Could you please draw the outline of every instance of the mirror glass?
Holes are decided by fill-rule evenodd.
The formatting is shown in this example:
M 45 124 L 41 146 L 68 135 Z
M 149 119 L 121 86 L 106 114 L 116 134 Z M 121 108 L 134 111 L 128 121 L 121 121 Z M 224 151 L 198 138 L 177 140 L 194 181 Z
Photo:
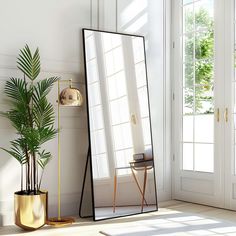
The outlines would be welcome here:
M 151 128 L 145 58 L 144 37 L 122 34 L 83 29 L 83 35 L 85 55 L 85 63 L 89 128 L 93 185 L 94 220 L 98 220 L 140 213 L 153 211 L 157 210 L 156 186 L 155 181 Z

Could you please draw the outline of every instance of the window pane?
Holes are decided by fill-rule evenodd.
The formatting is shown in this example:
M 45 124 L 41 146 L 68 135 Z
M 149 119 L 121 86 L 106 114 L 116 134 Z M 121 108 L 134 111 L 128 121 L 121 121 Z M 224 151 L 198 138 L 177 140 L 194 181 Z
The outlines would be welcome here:
M 194 20 L 193 13 L 194 15 L 193 10 L 193 4 L 188 4 L 183 7 L 183 33 L 185 33 L 190 32 L 194 30 Z
M 192 2 L 194 1 L 192 0 L 183 0 L 183 4 L 193 3 Z
M 209 29 L 213 29 L 213 23 L 214 5 L 214 1 L 212 0 L 199 0 L 201 1 L 197 1 L 194 3 L 195 17 L 195 30 L 199 31 L 203 31 L 204 30 L 209 31 Z
M 184 143 L 183 146 L 183 170 L 193 170 L 193 145 L 192 143 L 188 144 L 190 143 Z
M 195 142 L 202 142 L 213 143 L 214 141 L 214 115 L 198 115 L 196 116 L 195 117 Z
M 214 157 L 213 144 L 195 144 L 195 170 L 198 171 L 209 172 L 213 172 L 214 170 Z
M 183 91 L 183 114 L 185 115 L 189 114 L 193 114 L 194 97 L 193 94 L 194 96 L 194 89 L 192 88 L 185 88 Z
M 234 87 L 234 113 L 236 113 L 236 83 L 235 82 L 233 83 Z M 236 63 L 236 62 L 235 61 L 235 63 Z M 236 66 L 235 65 L 235 67 L 236 67 Z
M 194 39 L 193 34 L 191 34 L 183 36 L 183 58 L 184 62 L 192 62 L 194 59 Z
M 195 36 L 195 58 L 199 60 L 199 59 L 203 59 L 212 58 L 213 56 L 214 45 L 214 41 L 213 32 L 211 31 L 207 31 L 205 32 L 197 32 Z
M 184 64 L 183 65 L 183 86 L 186 87 L 193 87 L 194 85 L 194 66 L 193 62 L 188 62 Z
M 199 86 L 195 88 L 195 113 L 202 114 L 206 114 L 213 113 L 214 111 L 213 102 L 213 88 L 214 87 L 206 85 L 208 86 Z
M 212 58 L 207 60 L 199 60 L 195 62 L 195 84 L 200 85 L 208 85 L 213 84 L 213 75 L 214 71 Z
M 195 116 L 189 115 L 185 116 L 183 116 L 183 141 L 186 142 L 193 142 L 193 117 Z

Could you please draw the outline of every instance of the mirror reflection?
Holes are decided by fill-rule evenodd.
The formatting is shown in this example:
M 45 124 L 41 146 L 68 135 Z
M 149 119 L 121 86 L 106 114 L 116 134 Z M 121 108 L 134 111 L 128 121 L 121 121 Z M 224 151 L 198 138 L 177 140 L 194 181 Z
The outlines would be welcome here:
M 91 153 L 94 200 L 94 219 L 97 220 L 151 211 L 157 210 L 155 180 L 150 118 L 148 95 L 144 41 L 144 37 L 83 29 L 85 56 L 89 120 L 89 130 Z

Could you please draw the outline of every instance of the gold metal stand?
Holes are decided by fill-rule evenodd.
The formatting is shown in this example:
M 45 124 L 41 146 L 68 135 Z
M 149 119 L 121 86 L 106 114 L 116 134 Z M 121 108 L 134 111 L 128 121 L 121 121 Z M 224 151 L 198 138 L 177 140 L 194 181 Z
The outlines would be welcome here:
M 58 217 L 50 218 L 47 222 L 47 224 L 56 227 L 61 227 L 72 224 L 76 220 L 72 217 L 61 217 L 61 160 L 60 131 L 60 105 L 67 106 L 81 106 L 83 101 L 82 96 L 78 89 L 74 88 L 72 88 L 72 80 L 58 80 L 58 98 L 57 102 L 58 106 Z M 63 82 L 68 83 L 70 84 L 69 88 L 64 89 L 61 93 L 60 90 L 60 83 L 62 83 Z

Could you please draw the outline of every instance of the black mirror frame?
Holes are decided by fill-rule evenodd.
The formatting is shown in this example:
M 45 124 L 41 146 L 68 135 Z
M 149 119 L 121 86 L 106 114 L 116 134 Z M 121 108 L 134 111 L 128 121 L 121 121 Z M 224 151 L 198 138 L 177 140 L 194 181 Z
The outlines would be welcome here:
M 89 151 L 88 155 L 90 158 L 90 168 L 91 178 L 92 198 L 93 218 L 94 221 L 99 221 L 118 218 L 136 215 L 148 213 L 158 211 L 157 188 L 156 184 L 155 165 L 153 147 L 152 123 L 151 118 L 150 106 L 149 89 L 148 83 L 147 68 L 146 52 L 145 45 L 145 40 L 144 36 L 137 35 L 131 34 L 121 33 L 109 31 L 100 30 L 85 28 L 83 28 L 82 31 L 83 47 L 84 65 L 86 96 L 87 120 L 88 132 Z M 145 69 L 146 74 L 147 94 L 149 111 L 150 125 L 151 143 L 152 147 L 153 165 L 154 165 L 153 172 L 154 176 L 155 194 L 156 206 L 156 210 L 152 210 L 143 212 L 139 212 L 130 214 L 111 217 L 110 218 L 96 219 L 95 212 L 94 190 L 93 177 L 92 165 L 91 148 L 90 126 L 89 117 L 89 109 L 88 92 L 88 88 L 87 83 L 88 85 L 87 76 L 86 56 L 85 37 L 85 31 L 87 30 L 97 32 L 102 32 L 106 33 L 117 34 L 127 36 L 139 37 L 142 38 L 144 47 L 144 51 Z

